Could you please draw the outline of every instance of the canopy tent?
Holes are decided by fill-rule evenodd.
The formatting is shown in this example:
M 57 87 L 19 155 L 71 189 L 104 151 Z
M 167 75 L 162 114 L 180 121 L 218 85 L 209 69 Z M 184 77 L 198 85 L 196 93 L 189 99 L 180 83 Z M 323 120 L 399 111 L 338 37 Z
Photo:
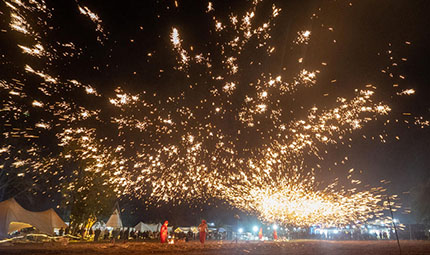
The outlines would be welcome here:
M 0 238 L 4 238 L 7 237 L 7 234 L 20 229 L 32 226 L 42 232 L 50 235 L 54 235 L 54 228 L 68 227 L 64 222 L 52 208 L 48 210 L 40 212 L 33 212 L 25 209 L 18 204 L 14 198 L 9 199 L 0 203 Z
M 94 225 L 90 228 L 94 230 L 99 229 L 103 230 L 106 229 L 106 223 L 105 223 L 102 221 L 97 221 L 99 222 L 94 223 Z
M 198 227 L 193 226 L 192 228 L 191 226 L 191 231 L 196 234 L 196 233 L 200 232 L 198 231 Z
M 30 228 L 34 226 L 31 225 L 26 223 L 20 222 L 10 222 L 8 229 L 8 233 L 12 233 L 12 232 L 20 230 L 26 228 Z
M 193 233 L 198 233 L 198 228 L 194 226 L 190 226 L 192 227 L 180 227 L 176 228 L 174 232 L 177 233 L 187 233 L 191 231 Z
M 179 227 L 175 229 L 174 232 L 177 233 L 181 233 L 188 232 L 189 228 L 183 227 Z
M 136 230 L 141 232 L 152 231 L 150 232 L 155 232 L 159 231 L 157 229 L 158 225 L 156 224 L 146 224 L 142 222 L 140 222 L 134 227 L 135 229 Z
M 115 209 L 113 213 L 110 217 L 106 224 L 106 227 L 117 228 L 122 228 L 123 226 L 118 210 L 119 209 Z
M 161 229 L 162 224 L 160 223 L 156 224 L 147 224 L 150 226 L 154 229 L 156 230 L 153 232 L 159 232 Z
M 143 232 L 148 231 L 155 232 L 159 232 L 161 228 L 162 224 L 161 223 L 155 224 L 149 224 L 141 222 L 140 222 L 134 227 L 135 229 L 135 230 Z M 168 232 L 171 232 L 173 229 L 173 227 L 169 226 L 168 228 Z

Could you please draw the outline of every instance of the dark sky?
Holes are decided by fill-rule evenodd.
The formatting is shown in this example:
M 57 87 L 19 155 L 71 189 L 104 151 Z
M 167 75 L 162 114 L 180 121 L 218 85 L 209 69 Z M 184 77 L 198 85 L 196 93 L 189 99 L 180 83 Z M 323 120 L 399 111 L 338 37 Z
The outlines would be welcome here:
M 430 134 L 429 129 L 413 125 L 413 117 L 420 116 L 430 119 L 429 81 L 428 62 L 430 58 L 430 21 L 428 17 L 430 2 L 425 0 L 410 1 L 402 0 L 318 1 L 293 1 L 264 1 L 261 16 L 270 9 L 273 2 L 283 9 L 273 29 L 271 40 L 277 49 L 276 56 L 263 67 L 275 74 L 282 73 L 284 66 L 291 74 L 296 72 L 298 56 L 304 57 L 307 69 L 318 68 L 322 71 L 316 86 L 298 91 L 295 98 L 305 110 L 315 105 L 330 107 L 330 100 L 324 95 L 350 97 L 352 89 L 369 84 L 375 85 L 380 97 L 392 107 L 391 124 L 384 127 L 383 120 L 370 124 L 350 136 L 354 147 L 331 146 L 322 167 L 317 174 L 327 179 L 344 175 L 346 170 L 353 168 L 362 171 L 361 181 L 377 185 L 381 179 L 389 180 L 388 189 L 390 194 L 400 194 L 403 206 L 409 206 L 409 196 L 404 193 L 430 177 L 430 163 L 429 152 Z M 85 54 L 69 60 L 61 58 L 52 61 L 51 69 L 59 76 L 74 77 L 83 83 L 92 85 L 105 96 L 110 97 L 118 85 L 134 93 L 145 91 L 163 98 L 180 93 L 187 81 L 183 74 L 173 69 L 176 63 L 169 37 L 172 27 L 178 28 L 187 44 L 210 52 L 214 47 L 211 41 L 212 17 L 205 13 L 207 1 L 178 1 L 178 8 L 173 0 L 163 1 L 109 1 L 88 1 L 78 1 L 79 5 L 87 7 L 99 15 L 108 38 L 102 45 L 95 39 L 94 25 L 87 17 L 80 15 L 74 1 L 46 1 L 49 7 L 54 8 L 52 22 L 54 28 L 44 40 L 53 41 L 73 41 Z M 223 215 L 223 220 L 230 223 L 236 211 L 219 202 L 215 202 L 220 208 L 196 203 L 194 210 L 184 206 L 174 207 L 167 205 L 141 213 L 136 208 L 141 208 L 140 201 L 126 202 L 121 203 L 131 216 L 125 220 L 133 224 L 140 220 L 151 221 L 178 217 L 177 224 L 193 224 L 202 217 L 212 219 Z M 27 60 L 16 47 L 16 41 L 23 41 L 17 34 L 3 33 L 0 38 L 0 52 L 18 66 Z M 248 1 L 213 1 L 217 17 L 224 21 L 231 12 L 243 13 L 243 7 Z M 308 46 L 297 49 L 292 47 L 292 41 L 300 30 L 312 30 L 312 38 Z M 414 88 L 417 94 L 407 97 L 398 97 L 392 84 L 399 84 L 401 88 Z M 389 65 L 395 78 L 388 77 L 380 71 Z M 80 103 L 90 108 L 97 107 L 93 101 L 81 99 Z M 2 28 L 8 24 L 7 10 L 2 13 Z M 346 163 L 337 166 L 332 163 L 342 161 L 346 155 L 349 159 Z M 12 76 L 9 70 L 0 70 L 4 77 Z M 243 52 L 248 58 L 255 57 L 253 51 Z M 381 144 L 379 134 L 384 134 L 386 142 Z M 314 12 L 318 18 L 309 19 Z M 327 63 L 327 67 L 321 67 L 321 62 Z M 392 62 L 398 62 L 398 66 L 392 67 Z M 411 117 L 402 114 L 410 111 Z M 333 27 L 334 31 L 328 32 L 328 27 Z M 296 113 L 302 111 L 297 105 Z M 407 57 L 407 62 L 399 60 Z M 411 216 L 401 216 L 408 220 Z M 263 18 L 257 15 L 256 20 Z M 246 74 L 253 75 L 251 70 Z M 399 75 L 407 78 L 402 80 Z

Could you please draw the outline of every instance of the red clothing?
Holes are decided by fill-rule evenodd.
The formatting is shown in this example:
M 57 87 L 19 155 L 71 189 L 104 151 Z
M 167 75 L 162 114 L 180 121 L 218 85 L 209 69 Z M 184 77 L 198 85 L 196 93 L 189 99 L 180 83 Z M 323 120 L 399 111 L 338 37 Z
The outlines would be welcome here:
M 167 225 L 163 225 L 160 230 L 160 239 L 161 243 L 167 243 L 168 234 L 168 230 Z
M 263 236 L 262 228 L 261 227 L 258 235 L 259 236 L 259 240 L 262 240 Z
M 204 243 L 206 239 L 206 235 L 208 231 L 208 228 L 206 222 L 202 222 L 199 226 L 199 238 L 201 243 L 204 244 Z
M 273 235 L 273 239 L 276 240 L 278 239 L 277 232 L 278 231 L 274 230 Z
M 199 238 L 201 243 L 204 244 L 206 237 L 206 232 L 202 231 L 200 232 L 199 233 Z

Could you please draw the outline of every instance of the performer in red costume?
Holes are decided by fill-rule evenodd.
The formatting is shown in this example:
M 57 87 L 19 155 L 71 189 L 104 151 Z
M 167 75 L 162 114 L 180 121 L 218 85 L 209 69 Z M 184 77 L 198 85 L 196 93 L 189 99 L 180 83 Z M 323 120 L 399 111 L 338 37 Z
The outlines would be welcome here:
M 273 239 L 276 240 L 278 239 L 277 232 L 275 229 L 273 232 Z
M 168 233 L 168 221 L 165 221 L 163 225 L 161 226 L 160 233 L 160 239 L 161 243 L 167 243 Z
M 260 228 L 258 236 L 259 236 L 259 240 L 261 241 L 263 237 L 263 230 L 264 229 Z
M 201 243 L 204 244 L 206 237 L 207 231 L 208 233 L 208 228 L 207 224 L 205 220 L 202 220 L 202 222 L 199 226 L 198 229 L 199 227 L 199 238 Z

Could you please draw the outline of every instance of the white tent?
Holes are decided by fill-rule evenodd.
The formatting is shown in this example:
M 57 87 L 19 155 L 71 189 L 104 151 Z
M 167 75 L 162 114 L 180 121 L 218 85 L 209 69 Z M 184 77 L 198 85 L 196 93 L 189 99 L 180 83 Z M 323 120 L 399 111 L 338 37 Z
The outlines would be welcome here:
M 156 225 L 154 224 L 146 224 L 142 222 L 139 222 L 135 227 L 134 226 L 135 230 L 143 232 L 150 231 L 154 232 L 158 231 L 156 229 Z M 154 227 L 153 225 L 155 225 L 155 229 Z
M 106 229 L 106 223 L 103 222 L 103 221 L 99 221 L 95 223 L 91 228 L 94 230 L 99 229 L 103 230 Z
M 190 231 L 193 233 L 198 233 L 198 228 L 194 226 L 190 226 L 192 227 L 179 227 L 175 229 L 176 234 L 177 233 L 182 233 L 180 232 L 187 233 Z
M 117 228 L 122 228 L 123 226 L 118 210 L 119 209 L 115 209 L 113 213 L 110 217 L 106 224 L 106 227 Z
M 149 224 L 141 222 L 140 222 L 134 227 L 135 229 L 135 230 L 139 231 L 139 230 L 143 232 L 147 231 L 156 232 L 160 232 L 161 227 L 162 225 L 161 223 L 155 224 Z M 168 228 L 168 232 L 171 232 L 173 229 L 173 227 L 169 226 Z
M 56 212 L 52 209 L 40 212 L 35 212 L 29 211 L 25 209 L 18 204 L 14 198 L 9 199 L 0 203 L 0 238 L 4 238 L 7 237 L 7 234 L 20 229 L 32 226 L 44 233 L 52 235 L 54 234 L 54 228 L 63 228 L 67 227 L 63 220 L 58 216 Z

